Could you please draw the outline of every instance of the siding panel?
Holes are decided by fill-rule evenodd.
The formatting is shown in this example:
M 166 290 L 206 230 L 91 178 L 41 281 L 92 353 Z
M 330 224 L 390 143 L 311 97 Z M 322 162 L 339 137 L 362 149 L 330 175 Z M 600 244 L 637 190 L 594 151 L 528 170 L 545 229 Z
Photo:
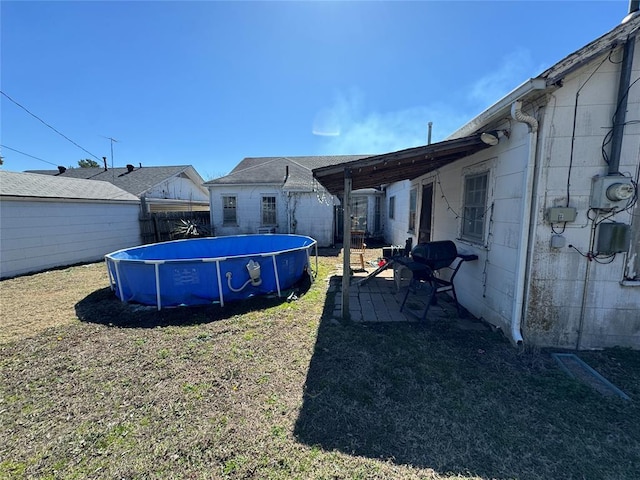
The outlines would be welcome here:
M 139 205 L 134 203 L 114 202 L 75 202 L 24 200 L 3 200 L 0 204 L 0 226 L 1 238 L 0 277 L 8 277 L 35 271 L 82 262 L 100 260 L 106 253 L 140 244 Z

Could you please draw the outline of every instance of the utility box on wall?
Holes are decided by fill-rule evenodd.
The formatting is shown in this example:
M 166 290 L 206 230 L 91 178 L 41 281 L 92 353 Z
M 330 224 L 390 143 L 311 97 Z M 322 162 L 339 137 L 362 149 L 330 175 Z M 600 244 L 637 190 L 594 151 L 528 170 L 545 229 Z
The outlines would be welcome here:
M 597 252 L 600 254 L 610 255 L 627 251 L 630 239 L 630 230 L 629 225 L 621 223 L 610 222 L 612 223 L 601 223 L 598 227 L 598 231 Z
M 575 221 L 577 214 L 577 210 L 572 207 L 552 207 L 548 209 L 548 219 L 550 223 L 573 222 Z
M 608 176 L 597 176 L 593 177 L 590 204 L 590 208 L 609 210 L 616 208 L 621 209 L 625 208 L 635 192 L 634 186 L 631 180 L 631 178 L 617 175 L 612 175 Z

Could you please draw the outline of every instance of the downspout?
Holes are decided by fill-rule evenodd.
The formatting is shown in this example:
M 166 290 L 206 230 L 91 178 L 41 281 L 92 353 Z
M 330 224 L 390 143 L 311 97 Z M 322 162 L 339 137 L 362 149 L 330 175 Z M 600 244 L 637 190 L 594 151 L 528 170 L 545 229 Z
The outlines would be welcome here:
M 286 204 L 287 210 L 287 233 L 290 234 L 292 233 L 291 228 L 292 223 L 291 206 L 292 197 L 291 196 L 291 192 L 286 192 L 287 198 Z
M 287 233 L 291 235 L 291 192 L 287 190 L 286 195 L 286 201 L 285 203 L 287 212 Z M 284 195 L 284 188 L 289 177 L 289 167 L 287 164 L 285 167 L 285 176 L 283 180 L 283 186 L 282 184 L 283 193 Z
M 620 156 L 621 152 L 626 118 L 628 92 L 629 88 L 634 54 L 635 42 L 635 36 L 630 36 L 627 40 L 624 46 L 622 63 L 619 80 L 618 92 L 616 105 L 617 107 L 613 121 L 613 125 L 611 145 L 611 152 L 609 162 L 608 175 L 619 175 Z
M 511 335 L 513 342 L 517 345 L 523 345 L 522 328 L 522 321 L 524 314 L 524 303 L 527 275 L 527 262 L 529 254 L 529 246 L 532 241 L 531 217 L 536 213 L 531 210 L 534 204 L 533 198 L 535 194 L 534 183 L 537 152 L 538 121 L 533 117 L 522 112 L 522 101 L 515 101 L 511 108 L 511 117 L 518 122 L 527 124 L 529 128 L 529 149 L 527 162 L 523 176 L 523 182 L 522 186 L 523 198 L 521 213 L 522 222 L 519 236 L 521 240 L 518 251 L 518 256 L 516 268 L 516 274 L 515 295 L 512 312 Z

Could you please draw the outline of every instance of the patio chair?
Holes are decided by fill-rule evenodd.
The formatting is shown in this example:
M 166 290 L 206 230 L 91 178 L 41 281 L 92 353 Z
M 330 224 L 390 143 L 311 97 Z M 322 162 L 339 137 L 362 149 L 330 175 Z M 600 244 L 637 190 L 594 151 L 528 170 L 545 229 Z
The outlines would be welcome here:
M 412 273 L 412 278 L 399 311 L 402 311 L 410 293 L 417 293 L 423 284 L 428 284 L 431 288 L 426 306 L 420 319 L 425 320 L 430 306 L 436 302 L 436 293 L 451 292 L 459 315 L 461 311 L 455 289 L 454 280 L 457 273 L 464 262 L 477 260 L 478 256 L 474 254 L 460 254 L 457 250 L 455 243 L 448 240 L 418 244 L 411 252 L 411 261 L 404 264 Z M 448 278 L 443 278 L 442 273 L 446 271 L 450 272 Z

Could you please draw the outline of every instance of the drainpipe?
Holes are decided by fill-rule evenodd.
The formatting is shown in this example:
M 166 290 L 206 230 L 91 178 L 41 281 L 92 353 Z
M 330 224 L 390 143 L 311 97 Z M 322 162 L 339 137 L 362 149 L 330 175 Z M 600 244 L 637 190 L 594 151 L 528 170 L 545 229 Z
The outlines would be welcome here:
M 287 190 L 286 195 L 287 225 L 287 233 L 291 235 L 291 220 L 292 222 L 291 213 L 291 192 Z M 283 192 L 286 183 L 289 177 L 289 167 L 287 164 L 285 167 L 285 175 L 283 181 Z
M 536 193 L 534 189 L 534 183 L 536 163 L 538 122 L 535 118 L 522 112 L 522 101 L 517 101 L 512 104 L 511 115 L 514 120 L 529 125 L 529 149 L 527 162 L 523 176 L 522 190 L 523 194 L 521 213 L 522 222 L 519 236 L 521 240 L 518 251 L 518 256 L 516 268 L 516 274 L 515 295 L 512 313 L 511 336 L 515 344 L 522 345 L 523 341 L 521 328 L 523 316 L 527 274 L 527 262 L 529 254 L 529 245 L 533 240 L 532 217 L 536 213 L 532 210 L 535 203 L 533 199 Z
M 613 121 L 611 148 L 608 171 L 609 175 L 614 175 L 619 174 L 619 167 L 626 116 L 628 92 L 629 87 L 633 61 L 635 44 L 635 36 L 631 36 L 627 40 L 624 46 L 622 63 L 619 81 L 617 100 L 616 104 L 617 108 Z
M 291 192 L 287 192 L 286 194 L 287 198 L 286 204 L 287 212 L 287 233 L 290 234 L 292 233 L 291 230 L 292 217 L 291 212 L 291 200 L 292 202 Z

